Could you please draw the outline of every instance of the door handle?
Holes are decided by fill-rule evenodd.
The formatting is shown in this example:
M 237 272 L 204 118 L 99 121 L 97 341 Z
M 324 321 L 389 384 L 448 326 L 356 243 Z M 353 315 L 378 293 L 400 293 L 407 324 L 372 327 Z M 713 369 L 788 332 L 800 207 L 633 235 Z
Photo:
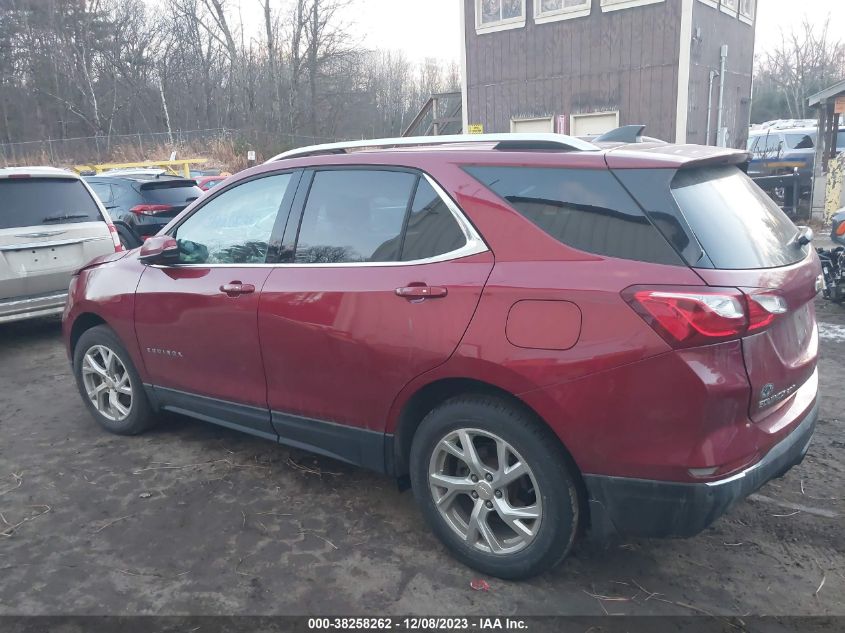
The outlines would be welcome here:
M 448 293 L 447 287 L 438 286 L 416 285 L 411 286 L 396 288 L 394 293 L 398 296 L 410 299 L 415 299 L 438 298 L 445 297 Z
M 244 284 L 239 281 L 234 281 L 220 286 L 220 291 L 231 297 L 234 297 L 245 294 L 249 294 L 255 292 L 255 286 L 251 284 Z

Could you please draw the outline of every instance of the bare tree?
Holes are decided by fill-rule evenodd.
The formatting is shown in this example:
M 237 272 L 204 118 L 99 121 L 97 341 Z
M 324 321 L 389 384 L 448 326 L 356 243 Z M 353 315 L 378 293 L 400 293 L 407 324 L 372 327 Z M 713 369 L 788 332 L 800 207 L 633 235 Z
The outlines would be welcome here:
M 845 43 L 832 35 L 829 17 L 820 28 L 814 27 L 805 17 L 800 27 L 788 33 L 781 33 L 781 44 L 758 61 L 758 75 L 755 84 L 755 99 L 761 103 L 757 112 L 765 105 L 781 112 L 779 118 L 808 118 L 811 114 L 808 109 L 807 97 L 840 80 L 845 73 Z

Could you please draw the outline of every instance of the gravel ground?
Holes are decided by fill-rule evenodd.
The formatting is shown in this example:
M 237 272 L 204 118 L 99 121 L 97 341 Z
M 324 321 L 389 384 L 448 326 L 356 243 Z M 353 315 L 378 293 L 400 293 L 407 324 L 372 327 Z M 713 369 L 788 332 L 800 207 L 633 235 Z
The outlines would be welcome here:
M 807 460 L 782 479 L 766 485 L 755 498 L 742 502 L 706 532 L 691 540 L 632 540 L 606 549 L 580 542 L 570 559 L 554 571 L 526 582 L 512 583 L 490 578 L 491 592 L 473 592 L 469 582 L 478 576 L 452 559 L 426 529 L 409 493 L 400 493 L 390 479 L 199 422 L 170 416 L 155 431 L 134 439 L 103 433 L 88 415 L 74 387 L 55 319 L 0 326 L 0 517 L 0 614 L 583 614 L 788 614 L 845 615 L 845 422 L 843 416 L 845 373 L 845 307 L 820 304 L 822 417 Z

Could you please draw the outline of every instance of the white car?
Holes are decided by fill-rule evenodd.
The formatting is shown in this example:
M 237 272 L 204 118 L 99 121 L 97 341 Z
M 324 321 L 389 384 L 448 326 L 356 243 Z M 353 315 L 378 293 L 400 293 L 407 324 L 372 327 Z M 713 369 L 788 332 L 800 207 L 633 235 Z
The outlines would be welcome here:
M 8 322 L 62 313 L 66 302 L 69 282 L 74 271 L 96 257 L 122 250 L 118 236 L 106 211 L 89 186 L 75 172 L 49 167 L 20 167 L 16 168 L 0 168 L 0 324 Z

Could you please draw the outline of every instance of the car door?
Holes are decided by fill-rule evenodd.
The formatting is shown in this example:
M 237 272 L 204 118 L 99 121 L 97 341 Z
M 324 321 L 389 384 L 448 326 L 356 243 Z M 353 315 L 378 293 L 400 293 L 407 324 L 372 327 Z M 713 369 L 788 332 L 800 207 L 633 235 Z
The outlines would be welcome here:
M 493 264 L 493 255 L 451 199 L 428 176 L 413 171 L 375 167 L 319 170 L 305 174 L 298 196 L 283 240 L 288 259 L 272 270 L 263 290 L 259 308 L 259 326 L 268 385 L 268 399 L 274 426 L 282 440 L 352 462 L 379 468 L 383 459 L 383 432 L 389 407 L 399 390 L 415 377 L 445 362 L 457 346 L 472 317 Z
M 257 328 L 257 314 L 260 291 L 271 270 L 265 262 L 276 225 L 283 226 L 300 174 L 295 172 L 265 175 L 235 185 L 215 195 L 169 232 L 179 243 L 180 259 L 178 264 L 167 266 L 147 266 L 136 292 L 135 320 L 137 335 L 147 371 L 153 382 L 157 398 L 168 409 L 192 412 L 215 422 L 220 422 L 274 438 L 267 408 L 266 388 Z

